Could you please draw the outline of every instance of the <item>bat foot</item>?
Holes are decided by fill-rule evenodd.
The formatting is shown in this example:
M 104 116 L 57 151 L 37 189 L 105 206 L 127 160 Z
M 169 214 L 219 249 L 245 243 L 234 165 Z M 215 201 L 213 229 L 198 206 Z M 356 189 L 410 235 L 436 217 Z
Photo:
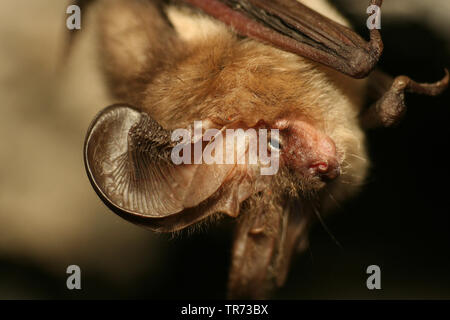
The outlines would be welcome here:
M 382 95 L 380 99 L 361 115 L 361 121 L 362 125 L 365 129 L 369 129 L 379 127 L 391 127 L 397 125 L 401 120 L 405 114 L 407 108 L 405 102 L 405 92 L 432 96 L 436 96 L 444 92 L 448 87 L 450 76 L 448 70 L 445 68 L 445 75 L 441 80 L 434 83 L 419 83 L 406 76 L 399 76 L 395 78 L 387 91 Z

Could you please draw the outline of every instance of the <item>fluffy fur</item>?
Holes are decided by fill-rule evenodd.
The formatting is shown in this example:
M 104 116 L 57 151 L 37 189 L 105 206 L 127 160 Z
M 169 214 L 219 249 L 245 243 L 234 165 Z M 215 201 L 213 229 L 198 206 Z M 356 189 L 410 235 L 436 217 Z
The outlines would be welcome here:
M 285 168 L 268 182 L 263 193 L 257 192 L 241 205 L 241 215 L 234 249 L 230 280 L 230 289 L 233 297 L 263 297 L 275 281 L 278 285 L 284 281 L 294 247 L 306 248 L 307 230 L 313 215 L 319 210 L 324 213 L 355 192 L 364 180 L 368 167 L 364 136 L 357 118 L 364 100 L 366 80 L 355 80 L 305 59 L 253 40 L 240 38 L 225 25 L 187 7 L 177 5 L 162 7 L 160 2 L 115 0 L 104 2 L 101 8 L 100 39 L 104 70 L 112 92 L 118 99 L 137 106 L 145 111 L 166 129 L 187 128 L 196 120 L 208 120 L 220 124 L 238 121 L 251 128 L 261 121 L 271 126 L 278 119 L 295 119 L 307 122 L 330 137 L 335 145 L 342 172 L 339 178 L 325 187 L 313 178 L 309 180 Z M 303 1 L 321 13 L 344 23 L 343 19 L 325 1 Z M 250 234 L 263 234 L 260 240 L 254 240 Z
M 333 202 L 342 200 L 355 191 L 365 178 L 368 166 L 363 133 L 356 118 L 364 101 L 366 81 L 353 79 L 300 57 L 252 40 L 239 38 L 226 26 L 187 7 L 171 6 L 166 9 L 167 21 L 159 6 L 145 1 L 132 1 L 114 0 L 101 4 L 101 55 L 104 59 L 103 65 L 113 93 L 121 100 L 141 107 L 168 130 L 188 126 L 196 120 L 207 119 L 216 119 L 220 121 L 241 120 L 251 127 L 260 120 L 270 123 L 281 117 L 305 119 L 323 130 L 335 143 L 343 170 L 342 176 L 329 187 L 329 194 L 322 207 L 330 207 Z M 341 22 L 346 23 L 325 1 L 304 1 L 308 5 L 322 13 Z

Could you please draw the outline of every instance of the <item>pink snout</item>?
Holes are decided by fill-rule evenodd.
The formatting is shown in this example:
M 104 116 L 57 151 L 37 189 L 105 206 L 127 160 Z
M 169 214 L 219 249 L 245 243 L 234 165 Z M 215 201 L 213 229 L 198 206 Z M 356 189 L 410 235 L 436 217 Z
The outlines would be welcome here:
M 301 171 L 303 175 L 310 176 L 317 176 L 326 181 L 336 179 L 340 174 L 340 167 L 335 144 L 331 138 L 324 133 L 305 121 L 296 120 L 292 121 L 283 120 L 278 123 L 278 127 L 286 132 L 285 139 L 284 151 L 282 156 L 287 165 L 297 170 Z

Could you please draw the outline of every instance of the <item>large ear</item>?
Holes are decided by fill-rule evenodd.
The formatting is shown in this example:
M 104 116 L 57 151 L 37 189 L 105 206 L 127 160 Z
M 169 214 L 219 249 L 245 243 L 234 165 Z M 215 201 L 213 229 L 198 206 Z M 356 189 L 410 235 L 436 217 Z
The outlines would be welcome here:
M 140 96 L 146 85 L 165 61 L 171 61 L 172 55 L 175 55 L 180 42 L 175 30 L 170 23 L 164 11 L 163 1 L 133 0 L 105 0 L 98 3 L 99 38 L 100 59 L 112 92 L 120 100 L 135 104 L 139 103 Z
M 237 215 L 240 203 L 250 195 L 251 185 L 239 177 L 236 165 L 216 164 L 185 164 L 175 165 L 171 159 L 172 148 L 176 145 L 171 140 L 171 132 L 164 129 L 145 113 L 126 105 L 113 105 L 101 111 L 91 124 L 86 137 L 84 152 L 85 165 L 90 180 L 97 193 L 107 206 L 124 218 L 138 224 L 146 226 L 156 231 L 167 232 L 179 230 L 217 212 L 222 212 L 233 216 Z

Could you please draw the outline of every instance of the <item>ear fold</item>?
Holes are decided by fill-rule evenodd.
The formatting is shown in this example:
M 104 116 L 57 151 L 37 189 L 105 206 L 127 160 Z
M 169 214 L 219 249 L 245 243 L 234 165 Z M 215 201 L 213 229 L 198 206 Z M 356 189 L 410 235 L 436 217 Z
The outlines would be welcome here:
M 251 185 L 241 180 L 236 184 L 236 166 L 220 164 L 185 164 L 175 165 L 171 160 L 171 155 L 174 144 L 171 140 L 171 132 L 164 129 L 145 113 L 126 105 L 114 105 L 105 109 L 95 118 L 88 131 L 85 143 L 84 154 L 85 165 L 90 180 L 97 193 L 107 206 L 122 217 L 135 223 L 144 225 L 156 231 L 168 232 L 178 230 L 196 222 L 213 213 L 220 212 L 237 215 L 239 204 L 250 195 Z

